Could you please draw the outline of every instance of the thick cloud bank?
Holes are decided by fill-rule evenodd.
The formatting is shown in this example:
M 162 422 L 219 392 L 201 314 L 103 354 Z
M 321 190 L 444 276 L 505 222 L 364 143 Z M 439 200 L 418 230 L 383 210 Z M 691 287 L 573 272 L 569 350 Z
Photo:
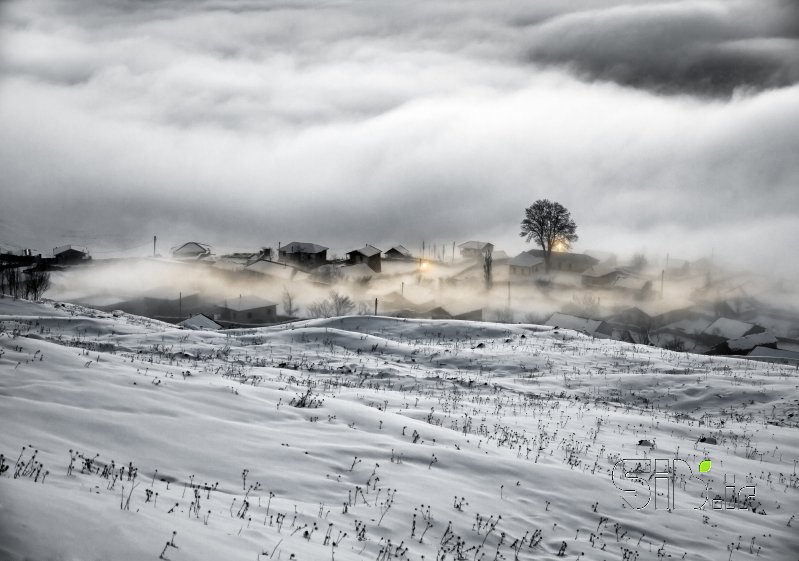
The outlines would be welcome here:
M 268 245 L 291 239 L 317 241 L 340 251 L 365 243 L 419 245 L 487 237 L 512 252 L 525 247 L 517 234 L 524 207 L 545 196 L 571 208 L 584 248 L 654 251 L 689 257 L 714 254 L 780 272 L 796 272 L 799 201 L 799 12 L 791 1 L 561 2 L 267 2 L 65 2 L 49 1 L 4 2 L 0 7 L 0 186 L 0 242 L 48 247 L 62 241 L 112 247 L 146 246 L 153 233 L 176 243 L 188 237 L 219 245 Z

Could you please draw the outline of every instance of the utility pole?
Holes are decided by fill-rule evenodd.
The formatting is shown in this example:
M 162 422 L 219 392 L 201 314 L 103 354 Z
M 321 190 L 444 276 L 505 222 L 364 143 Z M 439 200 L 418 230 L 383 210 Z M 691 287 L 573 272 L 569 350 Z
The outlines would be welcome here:
M 401 284 L 401 294 L 404 298 L 404 280 Z
M 661 273 L 661 299 L 665 298 L 664 297 L 664 284 L 665 268 Z
M 374 309 L 374 315 L 377 316 L 378 302 L 378 298 L 375 298 Z
M 156 257 L 156 248 L 157 236 L 154 235 L 153 238 L 153 257 Z
M 182 292 L 179 292 L 179 318 L 182 319 Z

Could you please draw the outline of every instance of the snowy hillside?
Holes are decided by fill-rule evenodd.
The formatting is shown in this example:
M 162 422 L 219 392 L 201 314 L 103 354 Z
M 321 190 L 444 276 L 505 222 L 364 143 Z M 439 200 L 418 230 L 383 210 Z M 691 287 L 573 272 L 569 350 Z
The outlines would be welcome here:
M 0 559 L 131 560 L 411 560 L 578 559 L 795 560 L 799 554 L 799 372 L 793 367 L 686 354 L 581 336 L 574 332 L 534 326 L 356 316 L 229 332 L 181 331 L 167 324 L 129 315 L 118 317 L 70 305 L 38 304 L 0 299 L 0 454 Z M 635 469 L 631 458 L 675 461 L 673 509 L 663 509 L 665 496 L 656 497 L 656 477 L 644 472 L 640 483 L 622 475 Z M 700 473 L 699 462 L 711 459 L 711 471 Z

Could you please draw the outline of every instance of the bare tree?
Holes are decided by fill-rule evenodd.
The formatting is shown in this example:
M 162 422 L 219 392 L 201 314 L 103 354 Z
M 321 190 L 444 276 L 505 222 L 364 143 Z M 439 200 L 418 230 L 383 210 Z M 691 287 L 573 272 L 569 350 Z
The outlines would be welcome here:
M 34 300 L 39 300 L 44 293 L 49 289 L 51 285 L 49 272 L 40 270 L 33 269 L 27 272 L 27 278 L 25 281 L 25 293 L 27 298 Z
M 340 316 L 346 315 L 350 313 L 355 309 L 355 305 L 349 296 L 344 295 L 332 289 L 328 298 L 315 302 L 308 307 L 309 316 L 313 318 Z
M 355 306 L 350 297 L 339 293 L 335 290 L 330 293 L 331 306 L 335 316 L 341 316 L 350 314 L 355 308 Z
M 18 298 L 20 296 L 22 289 L 21 275 L 16 267 L 7 267 L 2 273 L 4 280 L 4 290 L 6 293 L 14 298 Z
M 546 271 L 550 270 L 551 254 L 554 247 L 568 249 L 572 243 L 578 239 L 576 232 L 577 227 L 568 210 L 560 204 L 546 199 L 542 199 L 537 201 L 525 210 L 525 217 L 522 221 L 520 236 L 525 237 L 527 242 L 534 240 L 543 249 Z
M 284 288 L 282 299 L 283 306 L 285 315 L 291 317 L 295 317 L 299 310 L 299 309 L 294 303 L 295 295 L 291 292 L 285 287 Z

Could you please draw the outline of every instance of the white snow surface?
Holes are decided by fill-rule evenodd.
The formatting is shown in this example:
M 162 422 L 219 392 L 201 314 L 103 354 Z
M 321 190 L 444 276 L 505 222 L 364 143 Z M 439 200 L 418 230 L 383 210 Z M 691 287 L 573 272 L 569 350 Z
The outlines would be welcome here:
M 796 560 L 799 549 L 799 483 L 797 479 L 799 399 L 797 367 L 666 351 L 537 326 L 354 316 L 227 332 L 190 331 L 128 314 L 117 317 L 78 306 L 0 299 L 0 451 L 6 468 L 0 476 L 0 559 L 21 560 L 350 560 L 536 560 L 540 559 L 601 560 Z M 610 477 L 617 460 L 633 458 L 683 459 L 694 468 L 694 477 L 678 477 L 674 510 L 633 509 Z M 703 501 L 706 486 L 723 497 L 725 484 L 756 487 L 756 498 L 715 510 Z M 311 408 L 291 405 L 310 389 Z M 711 458 L 711 472 L 698 474 L 698 462 Z

